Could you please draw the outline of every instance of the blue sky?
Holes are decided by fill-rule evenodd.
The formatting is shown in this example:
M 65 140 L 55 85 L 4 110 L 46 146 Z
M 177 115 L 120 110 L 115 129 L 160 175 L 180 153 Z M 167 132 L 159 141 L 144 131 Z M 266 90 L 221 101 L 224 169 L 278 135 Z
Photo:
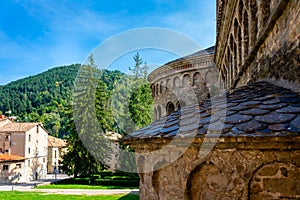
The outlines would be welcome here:
M 4 0 L 0 2 L 0 86 L 14 80 L 36 74 L 57 66 L 67 65 L 75 63 L 82 63 L 91 52 L 100 44 L 104 41 L 113 36 L 132 29 L 148 27 L 156 27 L 165 28 L 180 32 L 196 41 L 201 47 L 205 48 L 214 45 L 215 41 L 215 13 L 216 9 L 215 1 L 209 0 L 121 0 L 112 0 L 108 1 L 96 0 L 69 1 L 43 0 Z M 141 50 L 140 54 L 147 63 L 164 64 L 177 56 L 165 52 Z M 124 71 L 133 65 L 132 56 L 137 52 L 132 52 L 125 55 L 111 65 L 111 69 L 119 68 Z

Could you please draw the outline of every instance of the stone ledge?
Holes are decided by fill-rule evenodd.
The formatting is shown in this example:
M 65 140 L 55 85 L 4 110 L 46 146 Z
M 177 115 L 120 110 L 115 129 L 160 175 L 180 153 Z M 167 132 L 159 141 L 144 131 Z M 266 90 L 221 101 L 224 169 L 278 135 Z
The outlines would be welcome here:
M 261 136 L 263 135 L 256 136 L 252 135 L 248 136 L 222 136 L 218 137 L 216 135 L 209 137 L 200 137 L 192 138 L 194 137 L 176 138 L 150 138 L 136 139 L 132 138 L 122 141 L 122 143 L 129 146 L 137 151 L 151 151 L 160 149 L 167 146 L 167 148 L 200 148 L 204 141 L 207 147 L 211 149 L 211 145 L 215 145 L 215 149 L 229 149 L 233 148 L 238 149 L 287 149 L 292 150 L 300 149 L 300 136 Z M 204 146 L 201 148 L 205 148 Z

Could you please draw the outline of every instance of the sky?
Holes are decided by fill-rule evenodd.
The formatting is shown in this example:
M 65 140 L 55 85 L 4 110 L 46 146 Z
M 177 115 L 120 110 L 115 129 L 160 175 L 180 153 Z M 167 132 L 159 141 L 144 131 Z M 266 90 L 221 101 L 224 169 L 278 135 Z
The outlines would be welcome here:
M 43 72 L 54 67 L 68 65 L 76 63 L 83 63 L 88 56 L 106 41 L 125 32 L 151 27 L 155 27 L 175 31 L 198 43 L 201 48 L 206 48 L 215 44 L 216 26 L 216 1 L 208 0 L 111 0 L 59 0 L 2 0 L 0 4 L 0 86 L 15 80 Z M 118 69 L 125 72 L 134 64 L 132 57 L 138 50 L 144 62 L 151 63 L 148 65 L 158 66 L 178 57 L 175 53 L 163 51 L 144 48 L 123 53 L 106 68 L 111 69 Z M 158 41 L 165 40 L 158 35 L 152 37 Z M 100 48 L 103 54 L 108 53 L 109 49 Z M 136 39 L 132 37 L 126 42 L 131 43 Z M 140 36 L 137 40 L 144 38 Z

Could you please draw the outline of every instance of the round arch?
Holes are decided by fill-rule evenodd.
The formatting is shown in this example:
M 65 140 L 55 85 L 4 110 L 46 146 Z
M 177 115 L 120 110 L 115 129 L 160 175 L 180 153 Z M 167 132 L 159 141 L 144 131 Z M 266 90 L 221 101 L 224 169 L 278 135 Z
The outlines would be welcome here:
M 190 85 L 191 85 L 191 78 L 190 74 L 184 74 L 183 79 L 183 85 L 184 87 Z
M 166 110 L 167 115 L 169 115 L 175 111 L 175 107 L 174 103 L 170 101 L 170 102 L 167 103 Z

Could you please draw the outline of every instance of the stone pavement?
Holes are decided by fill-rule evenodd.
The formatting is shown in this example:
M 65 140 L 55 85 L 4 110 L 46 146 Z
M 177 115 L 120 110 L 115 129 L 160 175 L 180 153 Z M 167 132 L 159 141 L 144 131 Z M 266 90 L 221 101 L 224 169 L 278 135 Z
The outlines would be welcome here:
M 45 179 L 41 179 L 32 181 L 25 183 L 17 183 L 4 185 L 0 185 L 0 191 L 9 191 L 13 190 L 22 191 L 27 191 L 33 189 L 34 189 L 35 186 L 40 185 L 45 185 L 53 183 L 64 179 L 68 178 L 70 177 L 64 174 L 57 174 L 55 179 L 55 175 L 53 174 L 47 174 L 46 178 Z

